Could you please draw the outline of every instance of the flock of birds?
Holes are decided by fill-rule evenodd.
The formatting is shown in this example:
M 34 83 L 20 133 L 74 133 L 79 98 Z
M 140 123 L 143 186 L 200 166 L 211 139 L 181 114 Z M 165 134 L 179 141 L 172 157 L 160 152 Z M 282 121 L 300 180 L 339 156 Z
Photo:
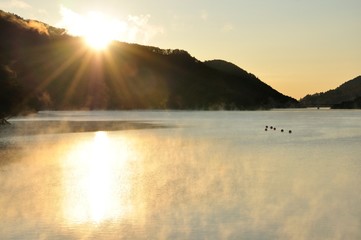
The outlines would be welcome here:
M 266 131 L 270 130 L 268 129 L 276 131 L 278 129 L 276 127 L 272 126 L 270 126 L 270 127 L 266 125 L 265 127 L 265 131 Z M 288 133 L 291 134 L 292 132 L 292 130 L 288 130 Z M 284 129 L 281 129 L 281 132 L 284 132 Z

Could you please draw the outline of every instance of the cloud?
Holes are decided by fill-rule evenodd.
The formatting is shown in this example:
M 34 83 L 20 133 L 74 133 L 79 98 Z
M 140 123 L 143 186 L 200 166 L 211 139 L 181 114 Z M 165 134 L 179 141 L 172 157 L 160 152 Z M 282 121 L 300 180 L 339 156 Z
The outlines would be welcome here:
M 67 29 L 67 33 L 71 35 L 79 36 L 82 35 L 82 25 L 85 20 L 86 19 L 83 19 L 81 15 L 74 12 L 69 9 L 65 8 L 66 7 L 61 6 L 60 11 L 60 13 L 62 17 L 61 21 L 57 24 L 57 27 L 59 27 Z
M 147 43 L 158 34 L 164 33 L 164 29 L 161 27 L 154 26 L 150 24 L 149 23 L 150 15 L 146 15 L 134 16 L 130 15 L 129 17 L 128 15 L 128 26 L 130 30 L 128 36 L 131 41 L 134 41 L 139 40 L 143 43 Z
M 228 32 L 233 31 L 234 27 L 232 24 L 228 23 L 226 24 L 224 24 L 222 28 L 222 32 Z
M 114 41 L 115 40 L 129 42 L 136 42 L 144 44 L 147 43 L 158 34 L 163 33 L 163 28 L 158 26 L 154 26 L 149 23 L 151 16 L 149 15 L 141 15 L 137 16 L 133 15 L 129 15 L 126 19 L 122 19 L 108 16 L 100 12 L 90 12 L 85 15 L 80 14 L 61 5 L 60 13 L 62 17 L 61 21 L 57 25 L 57 27 L 65 28 L 68 34 L 76 36 L 85 36 L 90 34 L 96 34 L 99 32 L 110 35 Z
M 47 10 L 43 9 L 38 9 L 38 11 L 37 12 L 42 15 L 48 15 L 48 14 Z
M 9 1 L 0 3 L 0 8 L 5 9 L 24 9 L 31 8 L 31 6 L 27 3 L 23 1 L 19 0 L 11 0 Z
M 208 20 L 208 12 L 206 10 L 202 10 L 201 13 L 200 18 L 205 21 Z

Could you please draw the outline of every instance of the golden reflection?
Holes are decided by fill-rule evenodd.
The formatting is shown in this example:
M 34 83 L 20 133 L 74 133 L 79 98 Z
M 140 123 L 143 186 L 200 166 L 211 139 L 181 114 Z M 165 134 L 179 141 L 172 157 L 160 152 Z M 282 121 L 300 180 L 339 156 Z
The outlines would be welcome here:
M 100 223 L 107 220 L 117 219 L 129 214 L 132 209 L 131 198 L 130 200 L 131 183 L 129 165 L 129 160 L 132 156 L 127 139 L 121 138 L 111 139 L 106 132 L 96 132 L 93 138 L 89 141 L 81 142 L 71 150 L 64 164 L 63 185 L 64 183 L 64 212 L 67 222 L 72 223 Z

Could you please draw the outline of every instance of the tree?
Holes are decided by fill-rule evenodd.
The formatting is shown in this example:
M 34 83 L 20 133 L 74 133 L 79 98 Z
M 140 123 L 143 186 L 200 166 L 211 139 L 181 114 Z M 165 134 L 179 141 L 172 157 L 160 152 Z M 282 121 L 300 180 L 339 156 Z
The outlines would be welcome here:
M 16 73 L 7 65 L 0 65 L 0 125 L 9 124 L 8 119 L 13 116 L 19 113 L 21 109 L 22 97 L 22 93 L 20 85 L 17 80 Z

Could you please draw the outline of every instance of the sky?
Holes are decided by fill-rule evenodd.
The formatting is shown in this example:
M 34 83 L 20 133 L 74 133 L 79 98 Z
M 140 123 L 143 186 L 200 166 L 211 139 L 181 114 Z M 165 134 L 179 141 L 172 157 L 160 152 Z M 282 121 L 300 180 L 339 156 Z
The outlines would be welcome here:
M 333 89 L 345 82 L 361 75 L 361 0 L 192 0 L 83 0 L 0 0 L 0 9 L 16 14 L 26 19 L 35 19 L 56 27 L 67 28 L 70 34 L 79 35 L 83 26 L 79 22 L 92 22 L 92 29 L 107 27 L 94 26 L 94 19 L 109 27 L 117 40 L 153 46 L 165 49 L 184 49 L 196 58 L 202 61 L 216 59 L 222 59 L 235 64 L 245 70 L 254 74 L 264 82 L 286 95 L 299 99 L 306 95 Z

